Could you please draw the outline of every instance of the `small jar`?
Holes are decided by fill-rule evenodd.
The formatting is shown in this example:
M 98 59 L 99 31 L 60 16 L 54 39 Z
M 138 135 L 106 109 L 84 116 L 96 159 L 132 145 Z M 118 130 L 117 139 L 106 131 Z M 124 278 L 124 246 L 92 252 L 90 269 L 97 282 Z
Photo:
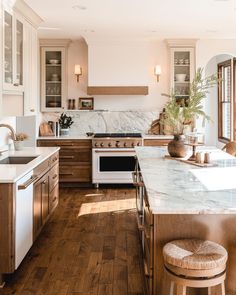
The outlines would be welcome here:
M 207 151 L 204 155 L 204 163 L 205 163 L 209 164 L 210 162 L 210 153 L 208 152 Z

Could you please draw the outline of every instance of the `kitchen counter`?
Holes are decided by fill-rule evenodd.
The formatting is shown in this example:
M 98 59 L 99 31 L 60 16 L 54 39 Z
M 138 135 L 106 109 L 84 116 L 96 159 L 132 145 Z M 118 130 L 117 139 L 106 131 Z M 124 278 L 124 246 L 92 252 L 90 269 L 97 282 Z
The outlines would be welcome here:
M 50 140 L 77 140 L 90 139 L 94 138 L 92 136 L 88 136 L 85 134 L 80 134 L 82 135 L 77 135 L 59 136 L 41 136 L 37 137 L 37 139 Z M 142 138 L 145 139 L 154 139 L 158 140 L 169 139 L 173 139 L 173 136 L 171 135 L 156 135 L 146 134 L 142 134 Z
M 0 183 L 14 183 L 41 163 L 52 155 L 57 151 L 60 149 L 57 147 L 38 147 L 36 148 L 25 148 L 21 151 L 12 151 L 4 152 L 1 157 L 0 155 L 0 160 L 10 156 L 15 157 L 36 157 L 34 156 L 38 157 L 31 161 L 27 164 L 0 164 Z
M 235 179 L 236 171 L 236 158 L 218 149 L 212 147 L 207 149 L 202 146 L 201 150 L 206 150 L 211 152 L 211 159 L 219 166 L 204 168 L 195 166 L 171 159 L 163 158 L 167 153 L 166 148 L 150 147 L 135 147 L 140 167 L 147 193 L 150 208 L 153 214 L 236 214 L 236 183 Z

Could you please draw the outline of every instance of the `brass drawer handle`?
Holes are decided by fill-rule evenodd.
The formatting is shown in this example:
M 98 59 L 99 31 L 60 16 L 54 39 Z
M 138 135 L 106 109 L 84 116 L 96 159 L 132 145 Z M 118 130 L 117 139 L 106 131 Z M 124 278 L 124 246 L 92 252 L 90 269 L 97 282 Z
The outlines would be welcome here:
M 45 185 L 47 181 L 45 180 L 41 183 Z
M 73 175 L 73 173 L 59 173 L 59 175 Z
M 72 146 L 75 144 L 71 143 L 56 143 L 57 146 Z
M 54 162 L 57 161 L 58 158 L 56 157 L 54 157 L 52 161 Z
M 74 159 L 74 156 L 61 156 L 58 158 L 63 159 Z
M 38 177 L 37 175 L 32 175 L 29 180 L 28 180 L 24 183 L 20 185 L 18 185 L 18 190 L 23 190 L 25 189 L 39 178 Z
M 52 178 L 53 180 L 57 178 L 58 175 L 56 173 Z
M 57 197 L 55 196 L 52 201 L 53 204 L 57 199 Z
M 148 270 L 148 267 L 146 261 L 145 260 L 143 261 L 144 265 L 144 273 L 146 277 L 151 278 L 152 278 L 152 274 L 151 276 Z

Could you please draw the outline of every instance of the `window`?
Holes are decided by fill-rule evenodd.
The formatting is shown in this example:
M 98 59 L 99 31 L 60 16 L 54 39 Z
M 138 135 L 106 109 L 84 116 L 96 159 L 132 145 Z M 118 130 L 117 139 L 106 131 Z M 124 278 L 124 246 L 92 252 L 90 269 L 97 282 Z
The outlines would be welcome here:
M 218 88 L 218 136 L 220 141 L 229 141 L 231 138 L 231 104 L 232 100 L 231 98 L 232 94 L 231 87 L 232 74 L 231 73 L 231 59 L 226 61 L 218 64 L 218 76 L 220 80 Z

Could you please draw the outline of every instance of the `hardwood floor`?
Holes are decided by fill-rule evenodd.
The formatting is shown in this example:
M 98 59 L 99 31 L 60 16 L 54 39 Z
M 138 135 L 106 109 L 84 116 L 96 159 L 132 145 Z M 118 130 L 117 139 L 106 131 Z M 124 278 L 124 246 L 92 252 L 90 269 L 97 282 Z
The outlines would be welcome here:
M 13 275 L 7 276 L 6 285 L 0 292 L 1 295 L 12 294 L 28 295 L 32 294 L 41 295 L 70 295 L 92 294 L 101 295 L 111 294 L 120 295 L 143 295 L 143 283 L 141 275 L 140 256 L 141 252 L 135 217 L 135 191 L 131 189 L 61 189 L 59 206 L 55 211 L 51 219 L 18 269 Z

